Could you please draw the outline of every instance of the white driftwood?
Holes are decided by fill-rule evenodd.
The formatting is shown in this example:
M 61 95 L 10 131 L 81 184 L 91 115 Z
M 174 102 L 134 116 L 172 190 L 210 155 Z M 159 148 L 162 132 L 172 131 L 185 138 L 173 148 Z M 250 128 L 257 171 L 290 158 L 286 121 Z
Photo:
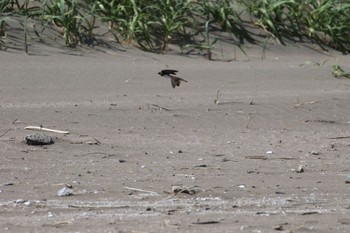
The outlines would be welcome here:
M 27 130 L 43 131 L 58 133 L 65 134 L 69 134 L 69 131 L 66 131 L 51 129 L 38 126 L 28 126 L 24 128 Z

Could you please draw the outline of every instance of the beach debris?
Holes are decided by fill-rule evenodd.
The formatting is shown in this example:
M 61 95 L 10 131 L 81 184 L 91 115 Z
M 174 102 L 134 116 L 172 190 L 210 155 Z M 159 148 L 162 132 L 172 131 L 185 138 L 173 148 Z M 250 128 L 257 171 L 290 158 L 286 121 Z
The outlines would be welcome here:
M 23 199 L 18 199 L 13 202 L 15 203 L 13 204 L 18 205 L 22 204 L 26 206 L 31 206 L 32 203 L 30 201 Z
M 283 231 L 284 230 L 284 226 L 289 224 L 287 223 L 283 223 L 281 224 L 275 225 L 273 228 L 274 230 L 279 231 Z
M 349 139 L 350 137 L 350 136 L 340 136 L 338 137 L 333 137 L 328 139 Z
M 275 194 L 279 195 L 283 195 L 287 193 L 280 191 L 276 191 Z
M 147 103 L 147 105 L 148 109 L 153 110 L 152 107 L 153 107 L 157 108 L 155 109 L 161 111 L 163 110 L 168 111 L 172 111 L 170 109 L 160 106 L 156 104 L 151 103 Z
M 276 159 L 283 160 L 295 160 L 298 158 L 288 157 L 281 157 Z
M 221 89 L 229 85 L 229 84 L 236 83 L 234 82 L 230 82 L 226 83 L 220 86 L 217 91 L 216 96 L 214 100 L 214 104 L 219 105 L 220 103 L 220 101 L 219 101 Z
M 6 182 L 0 185 L 1 186 L 12 186 L 15 184 L 12 182 Z
M 195 187 L 179 186 L 172 186 L 172 192 L 175 194 L 182 193 L 186 194 L 193 195 L 199 192 L 200 190 L 199 188 L 194 186 Z
M 53 213 L 52 212 L 48 212 L 48 218 L 50 218 L 54 217 Z
M 29 206 L 32 204 L 30 201 L 27 201 L 23 203 L 24 205 Z
M 241 189 L 242 189 L 246 188 L 246 185 L 242 184 L 237 185 L 237 187 Z
M 272 214 L 265 211 L 259 211 L 255 213 L 257 214 L 256 215 L 265 216 L 269 216 Z
M 329 60 L 330 59 L 325 59 L 325 60 L 321 62 L 311 61 L 307 61 L 303 63 L 298 65 L 299 66 L 292 66 L 294 65 L 290 66 L 294 68 L 296 67 L 311 66 L 313 66 L 324 67 L 325 65 Z
M 68 188 L 67 186 L 57 191 L 57 196 L 61 197 L 64 196 L 71 196 L 73 195 L 73 191 L 69 186 Z
M 196 222 L 192 222 L 192 224 L 205 225 L 213 224 L 217 224 L 221 222 L 217 221 L 199 221 L 199 220 Z
M 146 190 L 136 188 L 128 187 L 123 187 L 126 189 L 133 191 L 144 193 L 148 195 L 159 195 L 157 192 Z
M 102 142 L 96 139 L 97 138 L 90 136 L 96 141 L 88 141 L 87 144 L 92 145 L 100 145 L 101 143 Z
M 227 162 L 232 161 L 232 160 L 225 158 L 224 159 L 223 157 L 222 162 Z
M 52 137 L 48 136 L 48 135 L 36 133 L 32 133 L 32 134 L 27 135 L 25 139 L 26 139 L 26 143 L 29 145 L 49 145 L 54 143 Z
M 304 121 L 308 118 L 305 117 L 292 123 L 283 128 L 283 130 L 286 130 L 293 126 L 298 124 L 302 122 L 306 122 Z
M 335 78 L 345 77 L 346 78 L 350 78 L 350 73 L 344 71 L 339 64 L 336 63 L 332 65 L 333 70 L 332 73 Z
M 1 138 L 3 136 L 12 130 L 11 128 L 5 131 L 5 132 L 0 135 Z
M 298 100 L 298 103 L 294 105 L 294 107 L 298 107 L 312 104 L 318 103 L 321 101 L 314 101 L 300 102 L 300 104 Z
M 299 165 L 297 169 L 296 170 L 297 173 L 303 173 L 304 171 L 304 169 L 302 165 Z
M 309 212 L 304 212 L 300 214 L 302 215 L 306 215 L 319 214 L 319 212 L 315 211 L 307 211 Z
M 50 132 L 65 134 L 69 134 L 69 131 L 56 130 L 54 129 L 45 128 L 41 126 L 28 126 L 24 128 L 27 130 L 43 131 Z
M 346 178 L 345 182 L 346 184 L 350 184 L 350 176 L 349 174 Z
M 319 151 L 313 150 L 310 152 L 310 154 L 315 155 L 319 155 L 321 153 Z
M 16 204 L 23 204 L 28 201 L 23 199 L 22 199 L 18 199 L 13 202 Z
M 248 129 L 250 125 L 251 121 L 254 116 L 253 113 L 249 113 L 248 118 L 248 123 L 247 121 L 246 128 Z
M 192 167 L 197 168 L 204 168 L 208 166 L 205 164 L 198 164 L 200 165 L 195 165 Z
M 258 155 L 254 155 L 250 156 L 245 156 L 246 159 L 258 159 L 265 160 L 268 158 L 266 156 Z
M 43 226 L 47 226 L 52 227 L 59 228 L 72 223 L 72 221 L 60 221 L 52 223 L 47 223 L 43 224 Z
M 319 119 L 317 120 L 307 120 L 304 122 L 310 122 L 321 123 L 330 124 L 334 124 L 337 122 L 333 120 L 327 120 Z

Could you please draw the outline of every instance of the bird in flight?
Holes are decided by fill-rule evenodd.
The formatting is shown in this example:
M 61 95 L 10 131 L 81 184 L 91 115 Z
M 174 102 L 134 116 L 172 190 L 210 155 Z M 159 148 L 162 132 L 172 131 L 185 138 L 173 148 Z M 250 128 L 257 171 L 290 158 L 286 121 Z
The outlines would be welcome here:
M 176 70 L 167 69 L 165 70 L 161 70 L 158 74 L 164 77 L 167 77 L 171 79 L 171 84 L 174 89 L 176 86 L 180 86 L 180 83 L 183 82 L 187 82 L 187 81 L 181 78 L 175 76 L 178 71 Z

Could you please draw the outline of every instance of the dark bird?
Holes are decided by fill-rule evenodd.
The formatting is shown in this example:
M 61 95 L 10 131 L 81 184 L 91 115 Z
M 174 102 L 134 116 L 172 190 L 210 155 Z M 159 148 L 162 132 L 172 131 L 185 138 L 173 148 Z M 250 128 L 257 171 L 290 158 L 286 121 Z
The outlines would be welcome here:
M 183 82 L 187 82 L 187 81 L 181 78 L 174 76 L 179 71 L 175 70 L 165 69 L 167 70 L 163 70 L 158 73 L 160 75 L 164 77 L 167 77 L 171 79 L 171 84 L 174 89 L 176 86 L 180 86 L 180 83 Z

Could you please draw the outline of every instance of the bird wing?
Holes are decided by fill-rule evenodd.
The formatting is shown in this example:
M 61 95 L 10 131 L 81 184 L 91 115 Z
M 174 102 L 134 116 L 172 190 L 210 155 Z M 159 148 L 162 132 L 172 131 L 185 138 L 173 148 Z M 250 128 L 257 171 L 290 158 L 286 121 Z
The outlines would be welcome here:
M 180 83 L 180 81 L 178 81 L 176 77 L 171 77 L 171 84 L 174 89 L 177 85 L 178 87 Z
M 181 78 L 173 76 L 169 76 L 171 77 L 171 83 L 173 88 L 177 87 L 175 86 L 180 86 L 181 81 L 187 82 L 187 81 Z
M 180 82 L 181 81 L 188 82 L 188 81 L 181 78 L 178 78 Z
M 170 69 L 164 69 L 166 70 L 162 70 L 161 73 L 164 74 L 174 74 L 174 75 L 179 71 Z

